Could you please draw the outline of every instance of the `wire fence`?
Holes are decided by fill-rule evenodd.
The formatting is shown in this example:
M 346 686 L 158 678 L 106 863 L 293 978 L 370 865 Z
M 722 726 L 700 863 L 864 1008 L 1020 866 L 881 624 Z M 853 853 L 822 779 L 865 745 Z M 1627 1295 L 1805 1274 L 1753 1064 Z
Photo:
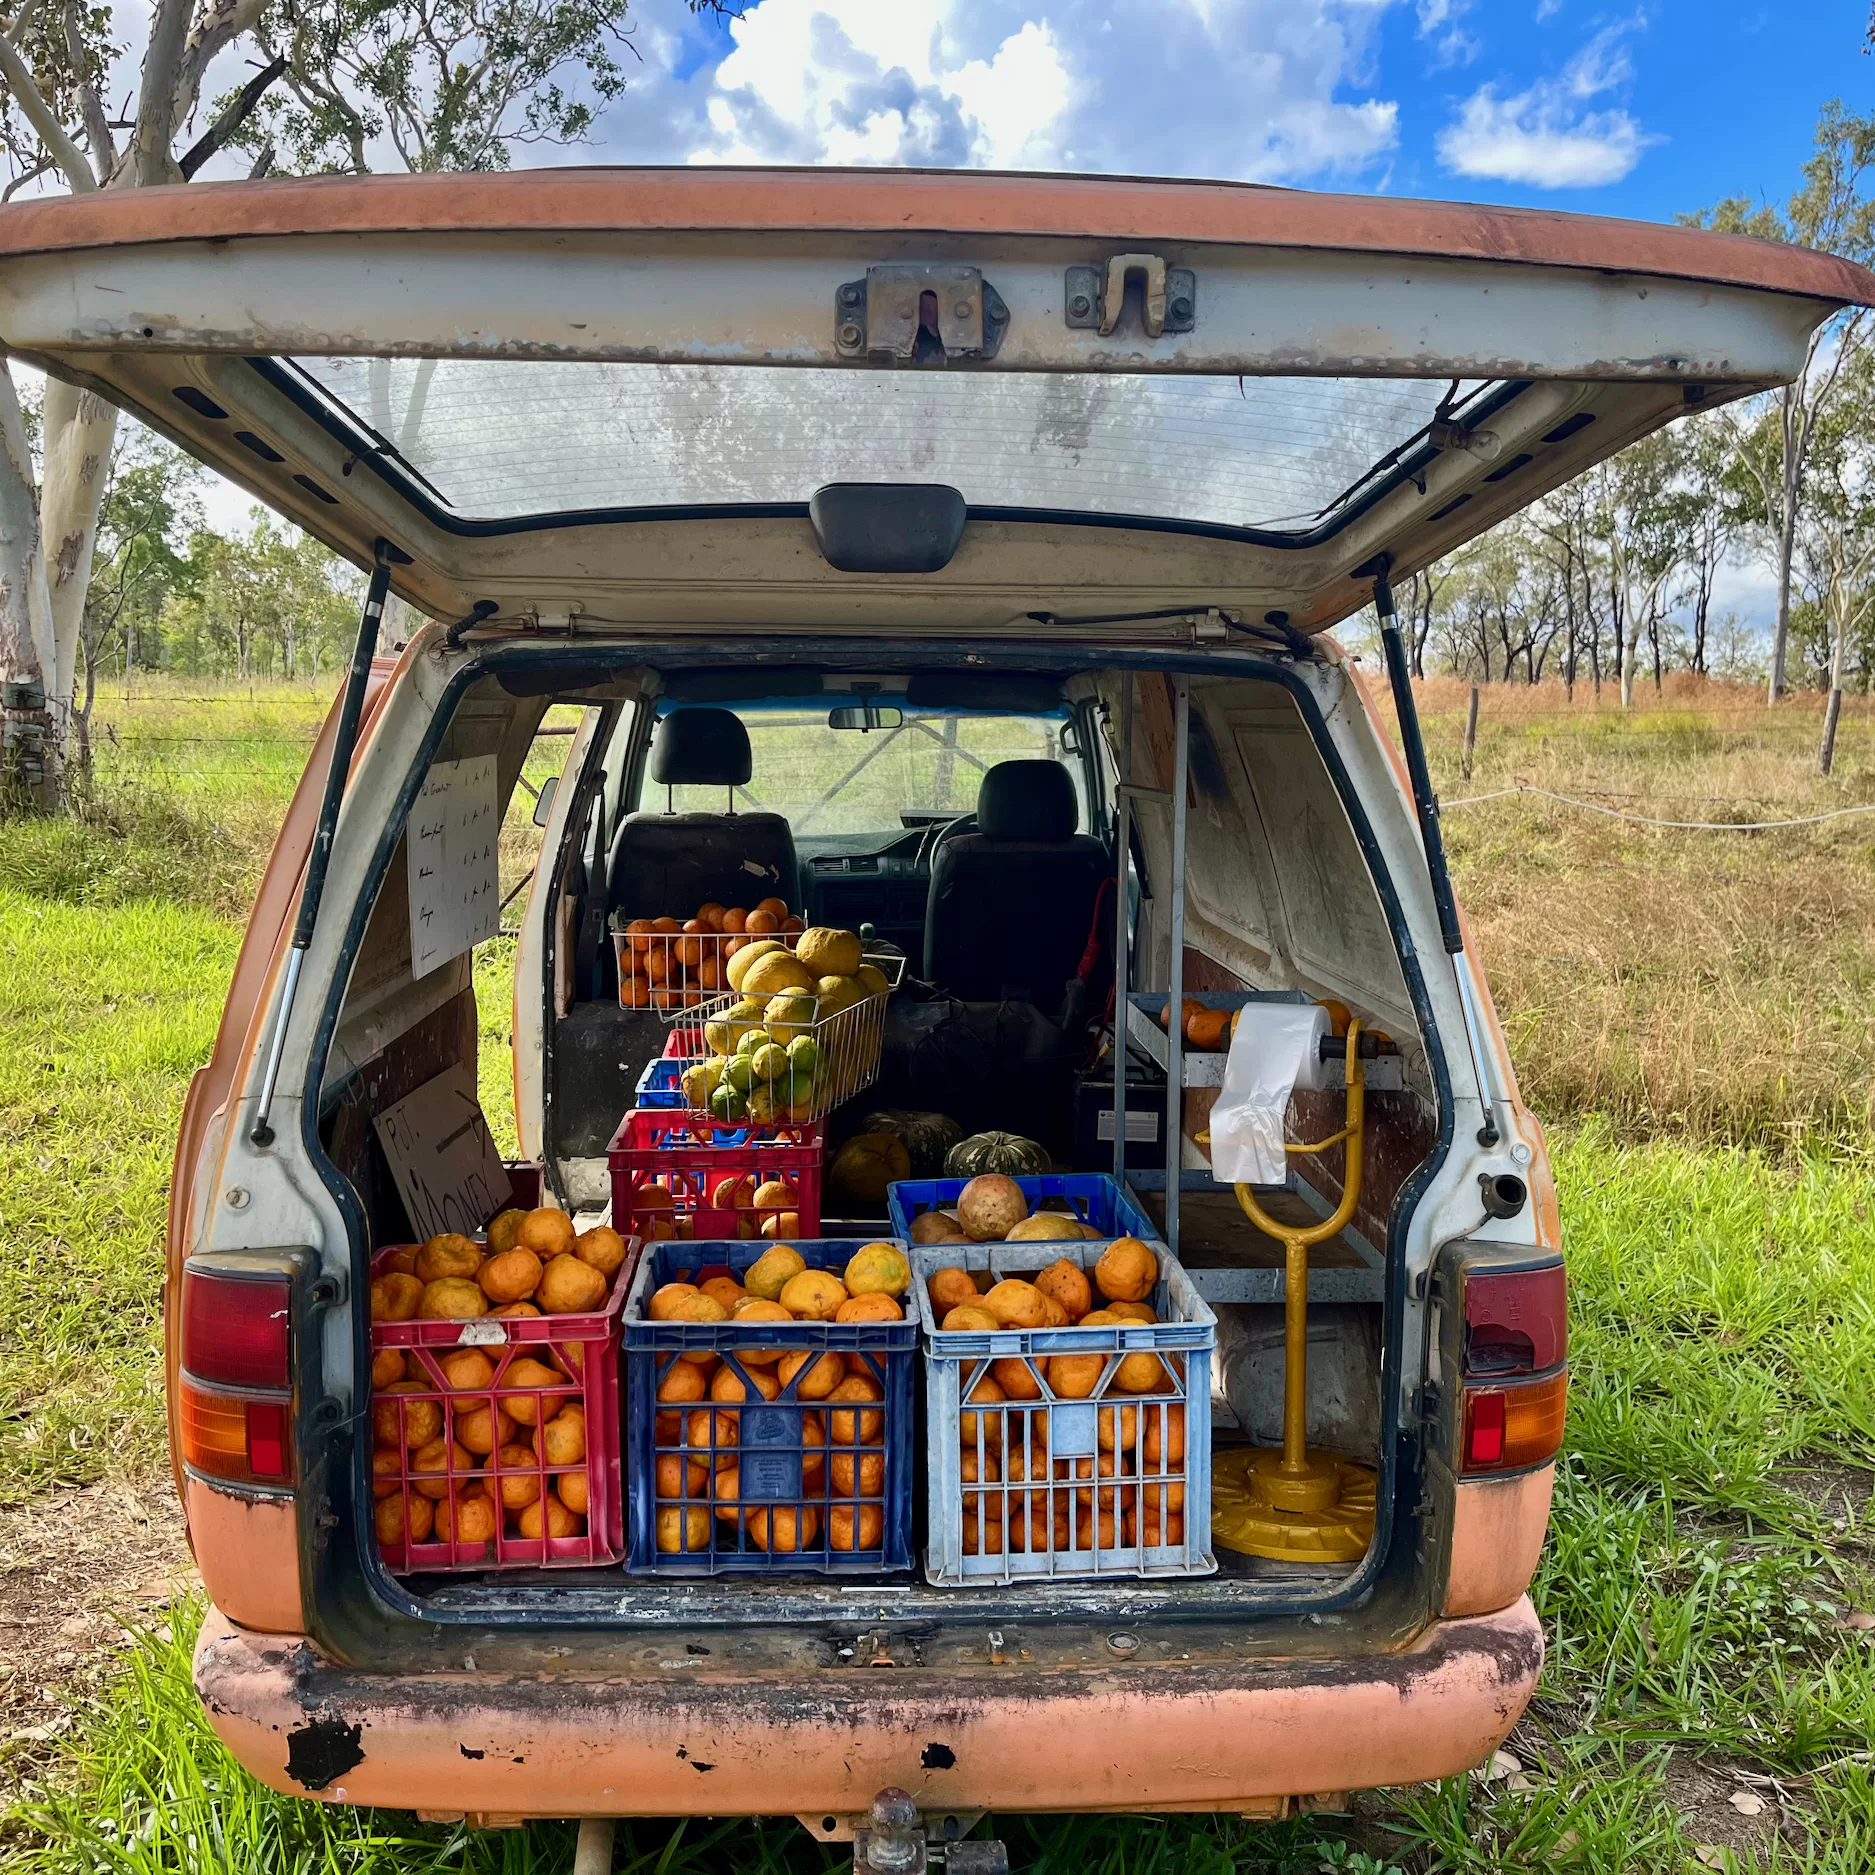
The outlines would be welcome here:
M 1441 811 L 1519 796 L 1531 796 L 1631 824 L 1674 830 L 1730 832 L 1761 832 L 1817 825 L 1843 818 L 1875 813 L 1875 803 L 1848 806 L 1808 815 L 1750 822 L 1677 820 L 1634 813 L 1529 784 L 1519 785 L 1440 802 Z M 1699 797 L 1714 801 L 1718 797 Z

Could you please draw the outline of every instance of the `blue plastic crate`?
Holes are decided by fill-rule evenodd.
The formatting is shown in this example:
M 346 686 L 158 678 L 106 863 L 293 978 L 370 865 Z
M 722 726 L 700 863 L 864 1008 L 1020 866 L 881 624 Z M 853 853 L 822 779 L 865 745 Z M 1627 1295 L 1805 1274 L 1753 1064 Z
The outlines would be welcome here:
M 1152 1300 L 1158 1322 L 1090 1327 L 941 1331 L 926 1286 L 939 1268 L 966 1268 L 982 1286 L 1005 1277 L 1028 1276 L 1061 1257 L 1090 1271 L 1106 1247 L 1104 1241 L 1046 1241 L 913 1246 L 913 1295 L 925 1341 L 928 1524 L 925 1567 L 929 1581 L 948 1586 L 1039 1577 L 1066 1579 L 1199 1576 L 1217 1569 L 1210 1533 L 1211 1440 L 1210 1398 L 1217 1321 L 1181 1265 L 1158 1243 L 1159 1272 Z M 1060 1355 L 1098 1355 L 1103 1361 L 1091 1391 L 1060 1395 L 1049 1382 L 1049 1361 Z M 1140 1393 L 1119 1387 L 1125 1355 L 1158 1356 L 1158 1380 Z M 976 1391 L 987 1367 L 997 1395 Z
M 687 1064 L 684 1060 L 661 1055 L 647 1063 L 636 1084 L 636 1105 L 645 1108 L 681 1108 L 687 1104 L 680 1088 L 680 1077 Z
M 1044 1199 L 1067 1200 L 1077 1218 L 1092 1225 L 1106 1239 L 1132 1235 L 1155 1243 L 1159 1234 L 1156 1227 L 1108 1174 L 1073 1173 L 1014 1176 L 1029 1202 L 1031 1211 Z M 894 1181 L 887 1190 L 893 1234 L 908 1239 L 913 1218 L 924 1211 L 952 1206 L 969 1180 L 964 1178 Z
M 627 1300 L 622 1323 L 627 1421 L 627 1568 L 636 1573 L 700 1577 L 736 1573 L 877 1574 L 911 1568 L 913 1560 L 913 1427 L 921 1330 L 908 1296 L 903 1322 L 699 1324 L 647 1320 L 648 1299 L 664 1284 L 726 1274 L 739 1280 L 771 1244 L 746 1242 L 665 1242 L 647 1245 Z M 880 1387 L 882 1400 L 845 1411 L 852 1439 L 834 1442 L 838 1409 L 798 1397 L 796 1390 L 819 1365 L 807 1362 L 773 1401 L 660 1404 L 657 1391 L 685 1354 L 710 1354 L 754 1396 L 749 1349 L 837 1353 Z M 748 1523 L 751 1516 L 782 1527 L 777 1511 L 790 1508 L 815 1525 L 812 1539 L 782 1550 L 762 1547 Z M 840 1270 L 867 1239 L 794 1241 L 809 1268 Z M 678 1512 L 680 1534 L 692 1547 L 668 1552 L 657 1548 L 658 1511 Z M 677 1460 L 679 1496 L 659 1498 L 658 1460 Z M 865 1549 L 835 1547 L 840 1525 L 857 1541 L 873 1521 L 877 1512 L 877 1540 Z M 866 1490 L 866 1457 L 882 1460 L 878 1489 Z M 718 1514 L 730 1500 L 724 1479 L 733 1464 L 735 1514 Z M 850 1471 L 845 1491 L 836 1487 L 841 1469 Z

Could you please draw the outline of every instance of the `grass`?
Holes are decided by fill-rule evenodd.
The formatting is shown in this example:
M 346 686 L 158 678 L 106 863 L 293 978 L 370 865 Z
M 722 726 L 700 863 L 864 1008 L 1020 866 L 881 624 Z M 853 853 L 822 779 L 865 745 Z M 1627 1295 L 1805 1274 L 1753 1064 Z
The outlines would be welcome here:
M 1574 1395 L 1550 1541 L 1535 1589 L 1552 1648 L 1539 1697 L 1511 1744 L 1522 1771 L 1385 1794 L 1346 1818 L 1261 1827 L 1230 1819 L 1000 1819 L 1019 1869 L 1188 1875 L 1237 1870 L 1783 1870 L 1848 1875 L 1875 1867 L 1875 1639 L 1847 1618 L 1875 1606 L 1875 1243 L 1866 1148 L 1868 895 L 1875 896 L 1875 828 L 1745 837 L 1648 833 L 1516 799 L 1452 811 L 1447 830 L 1528 1088 L 1553 1125 L 1571 1258 Z M 159 1464 L 158 1301 L 167 1158 L 187 1073 L 206 1055 L 266 828 L 297 776 L 262 736 L 311 704 L 259 695 L 209 707 L 167 698 L 127 711 L 93 811 L 75 825 L 0 824 L 0 918 L 16 962 L 0 992 L 0 1505 Z M 210 1733 L 187 1681 L 196 1608 L 185 1600 L 134 1633 L 115 1670 L 46 1752 L 0 1839 L 0 1863 L 37 1875 L 160 1871 L 560 1871 L 571 1867 L 566 1826 L 484 1834 L 273 1797 L 234 1768 Z M 1490 691 L 1473 782 L 1455 772 L 1464 693 L 1428 687 L 1428 725 L 1443 794 L 1483 793 L 1516 779 L 1687 818 L 1869 798 L 1869 715 L 1850 711 L 1836 778 L 1807 774 L 1815 711 L 1698 694 L 1621 714 Z M 794 1827 L 695 1822 L 622 1831 L 621 1868 L 819 1870 L 839 1862 Z M 506 1067 L 509 945 L 479 956 L 484 1098 L 499 1137 L 511 1124 Z M 221 744 L 136 743 L 144 707 L 175 736 L 211 717 Z M 183 747 L 193 765 L 176 791 L 141 786 L 161 752 Z M 1750 1822 L 1726 1801 L 1739 1792 L 1768 1806 Z

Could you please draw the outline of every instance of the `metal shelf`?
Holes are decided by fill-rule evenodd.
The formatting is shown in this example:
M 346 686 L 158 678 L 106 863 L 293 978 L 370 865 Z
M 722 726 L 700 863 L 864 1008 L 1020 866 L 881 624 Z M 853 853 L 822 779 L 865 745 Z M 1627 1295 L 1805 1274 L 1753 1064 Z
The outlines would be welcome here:
M 1132 992 L 1127 1001 L 1128 1041 L 1169 1076 L 1170 1050 L 1167 1036 L 1156 1017 L 1167 998 L 1155 992 Z M 1182 1084 L 1186 1088 L 1218 1088 L 1222 1086 L 1228 1050 L 1191 1050 L 1188 1045 L 1181 1053 Z M 1189 992 L 1185 1000 L 1196 1001 L 1208 1008 L 1233 1009 L 1252 1003 L 1303 1005 L 1313 1000 L 1299 992 Z M 1403 1060 L 1397 1055 L 1384 1055 L 1365 1061 L 1365 1084 L 1369 1092 L 1392 1092 L 1404 1089 Z M 1345 1063 L 1339 1060 L 1324 1064 L 1324 1091 L 1339 1092 L 1345 1088 Z

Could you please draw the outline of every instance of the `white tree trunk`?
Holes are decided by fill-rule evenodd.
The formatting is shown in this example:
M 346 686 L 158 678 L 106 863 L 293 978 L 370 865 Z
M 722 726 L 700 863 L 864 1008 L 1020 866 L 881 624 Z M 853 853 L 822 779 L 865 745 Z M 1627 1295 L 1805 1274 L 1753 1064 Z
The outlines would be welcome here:
M 56 707 L 71 709 L 79 661 L 79 642 L 93 559 L 98 517 L 116 430 L 117 410 L 91 392 L 48 379 L 44 407 L 44 461 L 40 506 L 57 664 Z
M 17 391 L 4 358 L 0 356 L 0 674 L 12 683 L 38 681 L 45 686 L 47 708 L 35 711 L 8 711 L 8 720 L 22 728 L 37 724 L 44 730 L 42 792 L 48 801 L 56 799 L 64 736 L 64 719 L 51 702 L 56 693 L 57 662 L 33 465 Z

